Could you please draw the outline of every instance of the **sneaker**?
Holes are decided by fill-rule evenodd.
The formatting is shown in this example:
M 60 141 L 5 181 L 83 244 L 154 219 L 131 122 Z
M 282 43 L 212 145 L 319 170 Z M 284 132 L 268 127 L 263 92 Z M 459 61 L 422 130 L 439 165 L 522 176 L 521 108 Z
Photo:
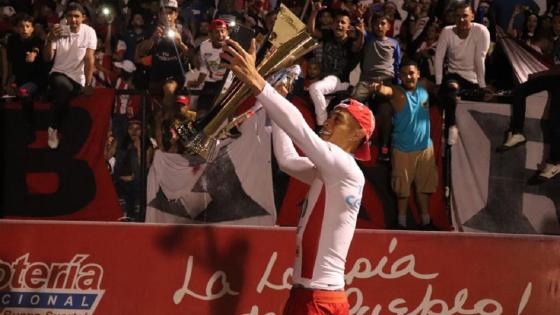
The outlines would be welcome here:
M 383 163 L 390 162 L 390 152 L 388 147 L 386 146 L 382 146 L 379 151 L 378 157 L 377 158 L 379 162 L 385 162 Z
M 48 139 L 47 143 L 49 147 L 49 148 L 54 149 L 58 148 L 59 143 L 58 130 L 50 127 L 48 129 Z
M 448 139 L 447 141 L 448 145 L 452 146 L 453 145 L 457 142 L 458 136 L 459 131 L 455 124 L 449 128 Z
M 527 141 L 525 136 L 523 134 L 519 133 L 508 132 L 506 141 L 499 147 L 497 148 L 498 152 L 502 152 L 506 151 L 523 144 Z
M 560 163 L 556 164 L 548 163 L 546 163 L 544 167 L 539 174 L 538 177 L 543 180 L 549 180 L 556 176 L 560 173 Z

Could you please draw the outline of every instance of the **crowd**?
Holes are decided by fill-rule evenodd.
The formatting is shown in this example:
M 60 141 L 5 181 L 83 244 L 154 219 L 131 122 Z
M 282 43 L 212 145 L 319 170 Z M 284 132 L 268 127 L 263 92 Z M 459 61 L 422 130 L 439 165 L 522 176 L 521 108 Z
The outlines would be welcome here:
M 481 0 L 474 4 L 453 0 L 371 0 L 367 1 L 337 0 L 312 1 L 300 0 L 102 0 L 2 0 L 0 14 L 2 85 L 4 94 L 20 96 L 29 130 L 33 129 L 33 102 L 42 97 L 51 101 L 47 146 L 55 150 L 61 141 L 60 126 L 71 98 L 81 93 L 90 94 L 99 87 L 123 90 L 149 90 L 151 99 L 147 137 L 151 140 L 146 156 L 149 164 L 154 149 L 183 154 L 184 148 L 170 127 L 174 118 L 205 117 L 227 77 L 220 55 L 233 25 L 239 24 L 254 29 L 257 45 L 261 46 L 274 25 L 278 6 L 281 2 L 306 23 L 308 32 L 320 42 L 321 46 L 298 61 L 303 68 L 303 78 L 290 94 L 305 98 L 315 116 L 314 126 L 318 131 L 325 123 L 333 103 L 349 96 L 368 105 L 375 114 L 377 130 L 378 162 L 393 162 L 392 187 L 399 198 L 399 226 L 406 227 L 406 201 L 413 181 L 420 193 L 431 194 L 437 185 L 431 142 L 427 139 L 408 141 L 419 134 L 429 135 L 425 120 L 430 118 L 416 108 L 404 117 L 394 99 L 396 94 L 411 98 L 425 97 L 419 106 L 424 110 L 434 103 L 444 109 L 447 143 L 453 146 L 459 132 L 455 123 L 455 110 L 459 96 L 488 99 L 499 89 L 512 89 L 513 83 L 498 75 L 510 70 L 496 44 L 496 33 L 502 29 L 551 65 L 560 60 L 560 1 L 547 1 L 546 8 L 540 8 L 534 1 L 519 1 Z M 134 217 L 140 205 L 140 96 L 121 94 L 115 97 L 111 128 L 105 152 L 126 216 Z M 425 80 L 422 84 L 431 97 L 393 92 L 401 84 L 407 89 L 402 70 L 404 63 L 408 72 L 412 64 Z M 524 141 L 519 126 L 510 133 L 505 145 L 512 147 Z M 415 156 L 416 162 L 395 163 L 395 152 Z M 427 226 L 431 221 L 422 201 L 422 223 Z M 406 118 L 419 121 L 413 128 L 399 121 Z M 360 71 L 356 82 L 351 82 L 351 74 L 358 65 Z M 560 160 L 553 160 L 550 164 L 560 168 Z M 405 170 L 416 175 L 403 178 Z

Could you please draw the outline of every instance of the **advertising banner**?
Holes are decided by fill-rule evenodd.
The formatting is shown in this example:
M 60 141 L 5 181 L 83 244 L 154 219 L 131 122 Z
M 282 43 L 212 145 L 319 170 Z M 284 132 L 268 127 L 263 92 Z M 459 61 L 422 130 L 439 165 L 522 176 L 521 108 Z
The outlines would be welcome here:
M 94 315 L 147 314 L 176 314 L 267 315 L 280 314 L 289 292 L 294 254 L 295 232 L 292 228 L 114 223 L 98 224 L 25 221 L 1 221 L 0 229 L 0 315 L 29 314 L 53 315 L 82 314 Z M 346 289 L 352 314 L 471 314 L 544 315 L 560 314 L 560 237 L 530 236 L 366 230 L 357 230 L 346 265 Z

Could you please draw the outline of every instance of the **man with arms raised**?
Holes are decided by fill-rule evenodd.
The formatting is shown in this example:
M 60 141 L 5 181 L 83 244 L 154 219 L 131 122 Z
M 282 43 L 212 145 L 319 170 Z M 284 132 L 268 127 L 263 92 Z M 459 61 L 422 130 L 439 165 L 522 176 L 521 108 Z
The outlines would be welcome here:
M 436 191 L 438 178 L 433 146 L 430 136 L 430 122 L 429 103 L 427 87 L 430 81 L 418 84 L 420 74 L 417 64 L 409 59 L 401 64 L 400 77 L 402 81 L 402 86 L 387 86 L 375 82 L 370 85 L 371 91 L 389 99 L 393 109 L 393 140 L 391 185 L 398 198 L 398 224 L 401 229 L 406 227 L 406 216 L 409 197 L 412 183 L 415 183 L 418 204 L 420 209 L 423 229 L 433 229 L 428 210 L 430 194 Z
M 349 306 L 344 289 L 344 273 L 346 258 L 354 232 L 365 180 L 361 171 L 354 159 L 370 160 L 370 150 L 368 142 L 374 128 L 374 116 L 367 107 L 355 100 L 349 99 L 337 105 L 325 122 L 319 136 L 308 126 L 298 109 L 283 97 L 261 77 L 255 67 L 255 45 L 254 40 L 248 54 L 236 42 L 228 40 L 221 58 L 230 62 L 227 66 L 241 80 L 249 86 L 273 122 L 273 137 L 275 154 L 281 168 L 289 174 L 311 185 L 307 201 L 300 218 L 297 230 L 297 244 L 292 289 L 284 310 L 284 314 L 296 315 L 301 314 L 318 314 L 318 307 L 323 311 L 319 314 L 348 314 Z M 306 157 L 300 157 L 294 147 L 294 143 L 302 150 Z

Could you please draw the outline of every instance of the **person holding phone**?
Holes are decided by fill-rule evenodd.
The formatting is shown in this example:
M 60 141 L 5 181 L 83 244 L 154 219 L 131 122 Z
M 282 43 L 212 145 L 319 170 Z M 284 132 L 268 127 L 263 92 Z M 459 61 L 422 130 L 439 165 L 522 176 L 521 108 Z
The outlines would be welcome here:
M 90 96 L 93 92 L 92 82 L 95 65 L 95 51 L 97 47 L 97 36 L 94 29 L 83 23 L 86 17 L 86 11 L 80 3 L 72 2 L 67 5 L 64 14 L 69 32 L 64 31 L 66 26 L 55 24 L 47 36 L 45 46 L 43 51 L 45 60 L 53 63 L 48 82 L 52 100 L 52 104 L 50 112 L 50 121 L 48 129 L 48 146 L 52 149 L 58 148 L 60 136 L 59 131 L 64 116 L 68 109 L 71 98 L 82 92 Z
M 163 106 L 169 108 L 173 107 L 175 103 L 176 91 L 180 89 L 184 86 L 185 80 L 184 65 L 182 61 L 187 55 L 190 49 L 183 41 L 181 34 L 177 27 L 178 11 L 178 2 L 175 0 L 162 0 L 159 15 L 159 24 L 150 37 L 138 44 L 137 49 L 137 53 L 140 58 L 151 56 L 152 60 L 149 82 L 149 89 L 152 96 L 162 96 L 162 100 Z

